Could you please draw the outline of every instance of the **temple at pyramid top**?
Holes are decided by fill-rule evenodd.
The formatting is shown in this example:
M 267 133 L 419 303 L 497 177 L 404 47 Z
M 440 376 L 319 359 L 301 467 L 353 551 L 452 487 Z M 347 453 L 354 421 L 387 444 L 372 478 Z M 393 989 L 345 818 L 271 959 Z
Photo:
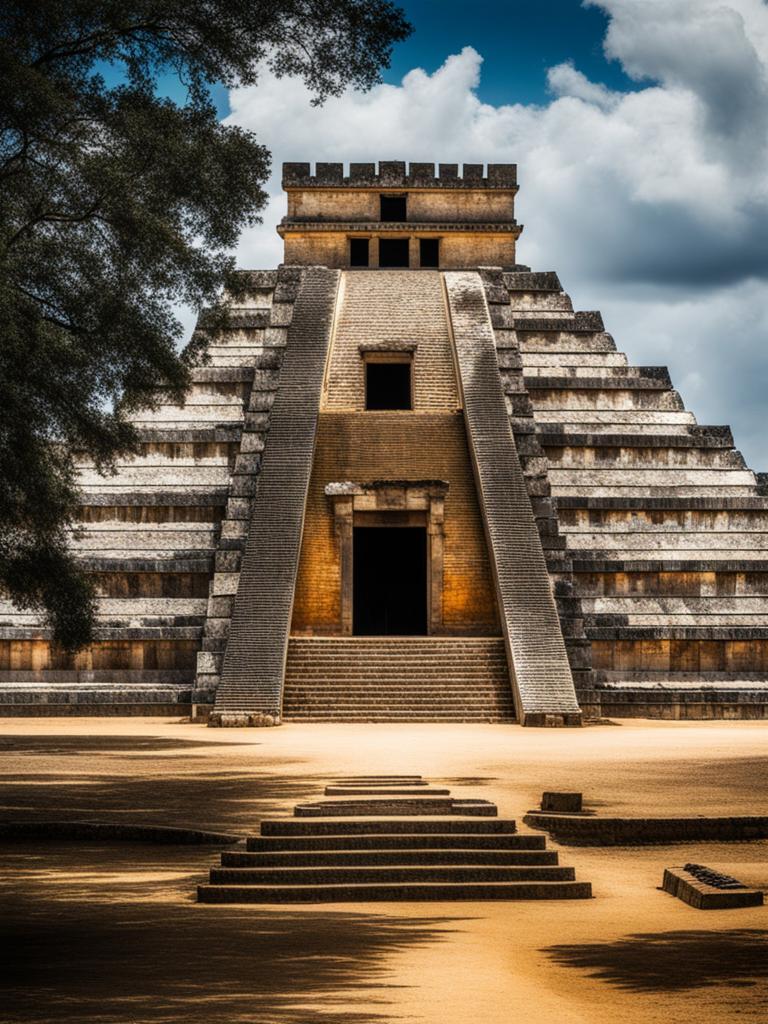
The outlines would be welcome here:
M 284 263 L 294 265 L 322 265 L 332 268 L 423 268 L 458 269 L 488 265 L 511 267 L 515 264 L 515 243 L 522 230 L 514 215 L 514 198 L 518 189 L 515 164 L 488 164 L 463 164 L 441 164 L 427 163 L 380 161 L 377 168 L 373 163 L 352 163 L 347 177 L 342 163 L 317 163 L 313 175 L 309 163 L 283 163 L 283 185 L 288 197 L 288 211 L 277 229 L 285 244 Z

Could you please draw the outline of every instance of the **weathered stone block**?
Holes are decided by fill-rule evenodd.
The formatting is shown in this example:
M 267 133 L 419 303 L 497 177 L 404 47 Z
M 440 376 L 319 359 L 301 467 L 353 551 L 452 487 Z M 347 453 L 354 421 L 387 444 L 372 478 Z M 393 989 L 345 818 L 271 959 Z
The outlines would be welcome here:
M 540 807 L 542 811 L 573 813 L 578 813 L 582 811 L 582 794 L 574 792 L 563 792 L 545 791 L 542 795 Z

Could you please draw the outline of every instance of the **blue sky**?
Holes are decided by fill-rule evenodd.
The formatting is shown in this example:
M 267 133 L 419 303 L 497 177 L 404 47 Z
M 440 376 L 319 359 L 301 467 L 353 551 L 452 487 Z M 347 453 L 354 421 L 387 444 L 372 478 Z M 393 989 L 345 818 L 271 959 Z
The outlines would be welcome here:
M 396 83 L 412 68 L 419 66 L 433 73 L 449 54 L 456 53 L 469 44 L 484 57 L 483 72 L 478 94 L 482 101 L 496 105 L 513 103 L 544 104 L 552 98 L 547 88 L 547 68 L 569 60 L 573 61 L 588 78 L 602 82 L 613 89 L 626 90 L 634 87 L 618 61 L 605 59 L 602 46 L 608 19 L 603 11 L 595 7 L 586 8 L 577 0 L 475 0 L 400 0 L 414 28 L 412 36 L 396 48 L 390 70 L 384 74 L 385 81 Z

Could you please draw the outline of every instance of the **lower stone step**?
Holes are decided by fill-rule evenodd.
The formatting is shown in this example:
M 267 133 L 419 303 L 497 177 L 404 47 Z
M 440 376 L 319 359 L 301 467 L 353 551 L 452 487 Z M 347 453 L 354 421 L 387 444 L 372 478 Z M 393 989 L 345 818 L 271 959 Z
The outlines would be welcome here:
M 397 850 L 420 851 L 468 850 L 531 851 L 540 852 L 545 850 L 547 838 L 543 835 L 520 835 L 512 833 L 500 833 L 452 834 L 448 833 L 398 834 L 286 835 L 251 836 L 246 840 L 246 851 L 258 853 L 329 851 L 362 851 L 368 852 Z
M 455 834 L 459 835 L 478 834 L 516 833 L 516 824 L 514 820 L 496 818 L 479 820 L 438 817 L 423 820 L 384 817 L 377 819 L 302 820 L 298 819 L 268 819 L 261 822 L 261 836 L 313 836 L 388 835 Z
M 362 723 L 385 724 L 389 723 L 454 724 L 468 723 L 487 724 L 508 724 L 514 720 L 513 713 L 490 713 L 482 710 L 474 714 L 457 712 L 452 714 L 429 712 L 404 711 L 399 713 L 383 711 L 361 712 L 341 712 L 330 709 L 326 711 L 296 714 L 285 712 L 285 721 L 292 723 Z
M 452 865 L 371 866 L 293 867 L 232 867 L 211 868 L 210 883 L 216 885 L 315 885 L 338 884 L 401 883 L 405 884 L 426 882 L 461 883 L 493 882 L 572 881 L 576 877 L 573 867 L 547 866 L 530 866 Z
M 362 884 L 262 886 L 202 885 L 198 887 L 198 900 L 205 903 L 326 903 L 340 902 L 484 900 L 590 899 L 592 895 L 590 882 L 569 881 L 551 882 L 539 881 L 535 882 L 418 883 L 402 884 Z
M 222 868 L 295 867 L 329 867 L 333 866 L 372 867 L 377 865 L 416 866 L 446 865 L 551 866 L 558 864 L 558 855 L 556 851 L 544 850 L 468 848 L 464 845 L 445 849 L 423 849 L 406 848 L 355 850 L 346 849 L 332 850 L 256 852 L 222 852 L 221 857 Z M 496 837 L 488 837 L 485 841 L 492 840 Z

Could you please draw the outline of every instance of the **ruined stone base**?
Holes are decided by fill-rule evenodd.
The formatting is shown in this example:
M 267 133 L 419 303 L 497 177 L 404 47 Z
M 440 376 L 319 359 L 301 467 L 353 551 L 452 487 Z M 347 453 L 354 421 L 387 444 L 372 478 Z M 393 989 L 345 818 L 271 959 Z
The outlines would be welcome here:
M 256 713 L 228 712 L 211 712 L 207 719 L 209 727 L 241 728 L 246 727 L 270 727 L 282 724 L 279 713 L 269 714 L 260 712 Z
M 571 713 L 555 714 L 540 712 L 542 713 L 529 713 L 524 716 L 521 721 L 522 725 L 528 727 L 543 727 L 550 728 L 573 727 L 578 727 L 582 725 L 582 714 L 579 712 Z

